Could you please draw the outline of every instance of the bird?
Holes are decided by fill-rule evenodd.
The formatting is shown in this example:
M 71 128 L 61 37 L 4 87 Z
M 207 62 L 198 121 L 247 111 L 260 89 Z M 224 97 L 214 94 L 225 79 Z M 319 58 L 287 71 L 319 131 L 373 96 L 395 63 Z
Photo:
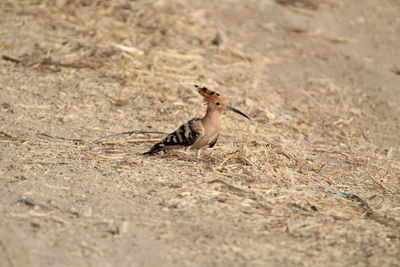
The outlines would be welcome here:
M 207 146 L 211 148 L 214 147 L 219 137 L 221 129 L 221 116 L 225 110 L 230 110 L 250 120 L 250 117 L 241 111 L 229 105 L 227 101 L 218 93 L 206 87 L 202 87 L 195 85 L 197 91 L 204 99 L 207 105 L 206 114 L 201 118 L 196 117 L 188 121 L 182 125 L 175 131 L 171 133 L 159 142 L 153 145 L 147 152 L 143 153 L 145 155 L 153 155 L 159 152 L 173 149 L 186 148 L 193 150 L 197 150 L 197 157 L 199 157 L 201 149 Z

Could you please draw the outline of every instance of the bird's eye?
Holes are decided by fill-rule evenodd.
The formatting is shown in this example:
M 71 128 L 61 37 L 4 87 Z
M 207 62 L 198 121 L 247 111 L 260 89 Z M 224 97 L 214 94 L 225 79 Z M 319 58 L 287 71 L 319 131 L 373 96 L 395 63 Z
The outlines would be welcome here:
M 216 105 L 220 105 L 220 103 L 218 102 L 216 102 Z

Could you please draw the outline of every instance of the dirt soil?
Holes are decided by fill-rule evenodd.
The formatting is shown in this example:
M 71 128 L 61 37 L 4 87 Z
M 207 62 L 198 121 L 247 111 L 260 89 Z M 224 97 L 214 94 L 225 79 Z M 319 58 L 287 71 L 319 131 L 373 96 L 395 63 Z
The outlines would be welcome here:
M 0 266 L 337 266 L 400 266 L 400 3 L 396 0 L 227 0 L 89 1 L 85 0 L 31 1 L 1 0 L 0 8 Z M 252 123 L 228 111 L 223 117 L 223 133 L 214 149 L 207 149 L 198 160 L 194 152 L 172 151 L 151 157 L 140 155 L 165 135 L 143 131 L 171 132 L 184 122 L 205 112 L 202 100 L 193 88 L 195 83 L 216 90 L 234 106 L 252 117 Z

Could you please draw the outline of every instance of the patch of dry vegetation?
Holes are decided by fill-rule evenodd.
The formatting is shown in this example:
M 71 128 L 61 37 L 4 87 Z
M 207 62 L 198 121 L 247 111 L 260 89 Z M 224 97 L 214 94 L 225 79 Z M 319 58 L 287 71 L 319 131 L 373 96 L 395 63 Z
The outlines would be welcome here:
M 26 173 L 70 161 L 79 164 L 94 164 L 118 173 L 118 184 L 127 189 L 142 191 L 138 186 L 157 188 L 147 197 L 159 198 L 162 210 L 173 212 L 177 209 L 187 221 L 193 213 L 201 223 L 201 215 L 218 214 L 217 219 L 235 221 L 244 230 L 260 236 L 247 239 L 248 249 L 238 244 L 214 249 L 199 245 L 210 253 L 233 253 L 250 261 L 264 260 L 271 252 L 281 256 L 291 250 L 292 262 L 300 262 L 304 256 L 317 257 L 323 247 L 328 256 L 340 251 L 349 257 L 363 257 L 360 246 L 379 243 L 379 248 L 371 263 L 379 262 L 380 255 L 386 255 L 388 263 L 394 263 L 399 246 L 400 160 L 398 147 L 380 148 L 367 139 L 356 123 L 362 112 L 354 106 L 364 98 L 347 97 L 352 88 L 340 88 L 331 80 L 311 80 L 297 102 L 288 104 L 281 93 L 272 90 L 267 81 L 269 65 L 280 60 L 272 55 L 259 54 L 227 40 L 212 43 L 218 30 L 203 9 L 193 9 L 187 1 L 2 1 L 1 8 L 8 19 L 24 17 L 26 22 L 23 38 L 34 45 L 28 46 L 21 40 L 10 40 L 12 49 L 7 50 L 7 55 L 18 60 L 6 63 L 34 69 L 55 81 L 63 97 L 54 96 L 39 103 L 17 103 L 13 107 L 27 113 L 43 108 L 51 120 L 77 120 L 75 136 L 84 140 L 58 140 L 30 135 L 22 139 L 31 149 L 21 154 Z M 195 83 L 216 89 L 237 107 L 253 117 L 253 124 L 227 113 L 224 119 L 224 131 L 215 149 L 209 150 L 200 161 L 182 152 L 171 152 L 154 157 L 143 157 L 138 155 L 162 135 L 141 134 L 92 142 L 102 135 L 131 130 L 168 132 L 197 114 L 202 101 L 192 88 Z M 174 229 L 173 224 L 165 224 L 156 229 L 165 240 L 173 240 L 175 236 L 164 233 L 186 231 Z M 15 142 L 11 129 L 2 129 L 1 143 Z M 63 130 L 51 128 L 50 124 L 40 127 L 53 135 L 63 135 Z M 283 238 L 284 242 L 271 247 L 264 238 L 276 240 Z M 132 172 L 143 173 L 146 177 L 141 181 L 127 182 L 138 174 Z M 52 156 L 62 151 L 62 159 Z M 160 177 L 158 167 L 167 177 Z M 68 219 L 51 217 L 60 221 Z

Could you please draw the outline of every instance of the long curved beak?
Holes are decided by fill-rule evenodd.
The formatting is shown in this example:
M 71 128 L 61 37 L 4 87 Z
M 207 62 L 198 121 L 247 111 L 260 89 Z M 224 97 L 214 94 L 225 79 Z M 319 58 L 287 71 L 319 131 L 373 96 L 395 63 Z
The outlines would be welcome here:
M 228 106 L 227 109 L 228 109 L 243 116 L 248 119 L 251 120 L 249 116 L 248 116 L 244 113 L 237 109 L 231 106 Z

